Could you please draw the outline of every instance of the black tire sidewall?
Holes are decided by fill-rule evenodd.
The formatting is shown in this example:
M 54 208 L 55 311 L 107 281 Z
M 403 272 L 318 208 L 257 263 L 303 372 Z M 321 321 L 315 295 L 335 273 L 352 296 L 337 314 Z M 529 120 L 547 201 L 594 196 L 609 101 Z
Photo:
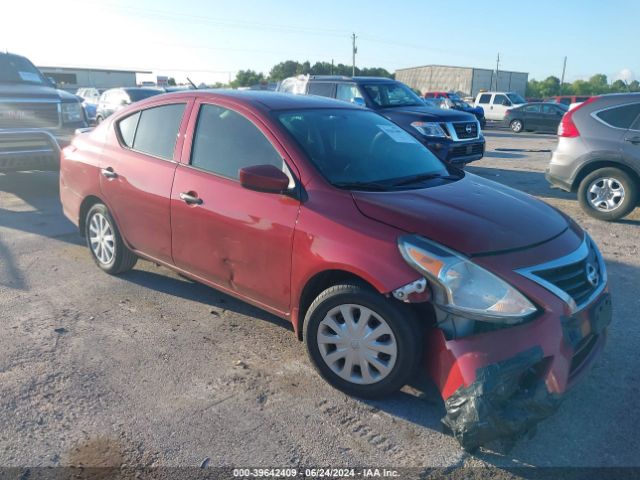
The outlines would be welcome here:
M 613 221 L 621 219 L 630 213 L 637 205 L 638 192 L 637 191 L 638 187 L 631 177 L 627 173 L 620 169 L 613 167 L 606 167 L 594 171 L 585 177 L 580 183 L 578 189 L 578 198 L 581 208 L 590 216 L 597 219 L 607 221 Z M 593 207 L 587 197 L 589 185 L 595 180 L 603 177 L 608 177 L 615 178 L 623 187 L 625 191 L 625 197 L 620 205 L 614 211 L 606 212 L 600 211 Z
M 389 300 L 368 288 L 357 285 L 339 285 L 325 290 L 312 304 L 305 317 L 304 330 L 303 334 L 310 358 L 316 369 L 325 380 L 333 386 L 350 395 L 363 398 L 378 398 L 389 394 L 401 388 L 412 376 L 421 357 L 422 336 L 411 311 L 407 309 L 401 309 L 392 304 Z M 381 381 L 370 385 L 360 385 L 349 382 L 336 375 L 325 362 L 321 355 L 317 342 L 317 333 L 320 323 L 330 309 L 343 304 L 357 304 L 373 310 L 385 320 L 393 332 L 398 348 L 398 355 L 391 373 Z

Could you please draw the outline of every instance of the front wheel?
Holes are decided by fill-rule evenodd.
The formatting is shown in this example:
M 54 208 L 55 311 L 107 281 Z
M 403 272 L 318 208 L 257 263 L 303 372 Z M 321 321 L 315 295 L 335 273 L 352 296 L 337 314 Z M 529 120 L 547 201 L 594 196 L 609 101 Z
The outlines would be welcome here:
M 91 207 L 87 214 L 85 224 L 85 235 L 90 252 L 95 262 L 101 269 L 110 274 L 117 274 L 125 272 L 132 269 L 135 265 L 137 261 L 137 257 L 124 243 L 116 225 L 106 206 L 102 204 L 96 204 Z
M 415 370 L 421 355 L 422 337 L 412 311 L 402 305 L 397 305 L 364 285 L 353 283 L 333 286 L 322 292 L 310 306 L 305 317 L 304 335 L 309 356 L 321 376 L 333 386 L 351 395 L 366 398 L 377 398 L 395 392 L 408 382 Z
M 510 126 L 511 130 L 515 133 L 520 133 L 523 129 L 523 122 L 520 120 L 516 119 L 516 120 L 511 121 Z
M 620 219 L 629 214 L 636 207 L 638 195 L 636 182 L 624 171 L 613 167 L 599 169 L 586 176 L 581 182 L 578 189 L 579 202 L 583 210 L 589 215 L 600 220 L 613 221 Z

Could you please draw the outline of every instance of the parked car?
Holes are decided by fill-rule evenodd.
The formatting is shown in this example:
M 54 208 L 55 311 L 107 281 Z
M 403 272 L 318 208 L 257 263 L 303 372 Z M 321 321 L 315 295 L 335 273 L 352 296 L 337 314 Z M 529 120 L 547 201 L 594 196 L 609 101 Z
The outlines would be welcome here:
M 480 124 L 481 128 L 484 129 L 486 125 L 486 120 L 484 114 L 484 109 L 481 107 L 473 107 L 455 95 L 448 97 L 424 97 L 424 101 L 426 105 L 436 108 L 457 110 L 472 114 L 474 115 Z
M 164 93 L 163 89 L 140 87 L 129 87 L 125 88 L 115 88 L 107 90 L 100 96 L 96 112 L 96 123 L 100 123 L 106 118 L 115 112 L 132 103 L 157 95 Z
M 98 88 L 91 87 L 87 88 L 81 88 L 76 91 L 76 95 L 82 98 L 82 105 L 85 111 L 85 114 L 89 123 L 93 125 L 96 121 L 97 106 L 101 95 L 107 89 L 103 88 Z
M 567 112 L 563 117 L 558 130 L 558 144 L 553 153 L 546 175 L 547 180 L 554 186 L 567 191 L 577 192 L 579 202 L 583 210 L 594 218 L 611 221 L 621 219 L 627 215 L 637 206 L 640 193 L 640 94 L 613 94 L 593 97 Z
M 521 106 L 506 110 L 504 122 L 513 132 L 518 133 L 523 131 L 556 132 L 561 119 L 568 109 L 567 107 L 561 104 L 547 103 L 528 103 Z
M 295 334 L 306 343 L 310 359 L 322 377 L 339 390 L 361 397 L 381 397 L 399 389 L 419 370 L 430 373 L 445 400 L 445 422 L 465 448 L 472 449 L 500 437 L 516 438 L 555 410 L 561 397 L 602 350 L 612 313 L 605 266 L 596 245 L 577 224 L 547 204 L 525 194 L 441 162 L 420 141 L 377 112 L 327 98 L 249 91 L 195 91 L 153 97 L 120 110 L 91 132 L 79 135 L 61 157 L 60 193 L 64 213 L 81 230 L 96 265 L 111 275 L 131 270 L 140 256 L 292 321 Z
M 287 93 L 318 95 L 333 98 L 375 110 L 404 129 L 426 146 L 443 161 L 459 165 L 463 165 L 483 157 L 485 142 L 479 122 L 471 115 L 466 113 L 443 110 L 437 112 L 425 105 L 422 99 L 403 83 L 383 77 L 304 76 L 287 78 L 279 84 L 277 91 Z
M 80 101 L 75 95 L 59 90 L 25 57 L 8 53 L 0 53 L 0 171 L 41 169 L 46 170 L 54 170 L 58 168 L 60 147 L 69 143 L 75 129 L 88 127 Z
M 477 94 L 474 106 L 483 108 L 485 116 L 488 120 L 503 121 L 507 110 L 525 104 L 526 102 L 519 94 L 512 92 L 482 92 Z
M 569 107 L 573 104 L 578 104 L 586 101 L 592 97 L 588 96 L 565 95 L 563 95 L 565 96 L 555 96 L 545 99 L 545 102 L 550 102 L 555 103 L 562 104 Z

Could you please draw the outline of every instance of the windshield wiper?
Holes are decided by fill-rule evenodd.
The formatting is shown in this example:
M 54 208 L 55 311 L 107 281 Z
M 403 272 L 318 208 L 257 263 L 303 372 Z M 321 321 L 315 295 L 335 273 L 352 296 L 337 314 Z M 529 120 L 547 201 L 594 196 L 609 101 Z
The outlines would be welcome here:
M 449 175 L 445 175 L 438 173 L 425 173 L 408 177 L 392 183 L 393 186 L 403 186 L 421 182 L 426 180 L 437 179 L 452 180 L 456 180 L 460 178 L 457 176 Z
M 340 188 L 358 190 L 381 191 L 385 191 L 390 189 L 391 185 L 375 182 L 333 182 L 332 184 L 337 187 Z

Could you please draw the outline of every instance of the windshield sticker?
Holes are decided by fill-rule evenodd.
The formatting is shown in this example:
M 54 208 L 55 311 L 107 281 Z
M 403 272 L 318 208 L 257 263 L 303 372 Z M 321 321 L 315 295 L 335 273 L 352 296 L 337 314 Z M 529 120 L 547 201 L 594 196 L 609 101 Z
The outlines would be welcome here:
M 31 82 L 40 83 L 40 77 L 35 73 L 29 72 L 19 71 L 19 75 L 22 80 L 25 81 Z
M 376 126 L 390 137 L 396 142 L 401 143 L 420 143 L 407 132 L 399 127 L 394 125 L 378 125 Z

